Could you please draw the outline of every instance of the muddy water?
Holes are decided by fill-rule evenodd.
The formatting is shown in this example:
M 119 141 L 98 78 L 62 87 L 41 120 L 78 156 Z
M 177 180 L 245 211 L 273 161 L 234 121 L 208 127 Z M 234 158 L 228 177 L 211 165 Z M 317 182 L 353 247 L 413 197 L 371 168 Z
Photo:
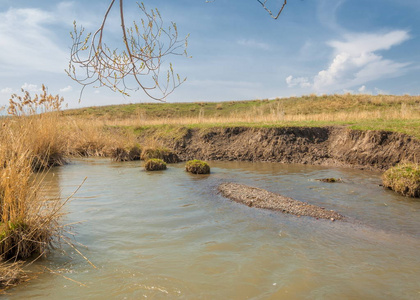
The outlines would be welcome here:
M 46 260 L 37 262 L 32 268 L 35 273 L 48 268 L 57 273 L 41 272 L 36 278 L 9 291 L 8 299 L 293 299 L 420 299 L 420 201 L 401 197 L 379 187 L 379 173 L 301 165 L 286 165 L 269 163 L 213 162 L 211 176 L 190 175 L 183 171 L 183 164 L 170 165 L 167 171 L 148 173 L 142 170 L 139 162 L 117 163 L 95 159 L 76 161 L 67 166 L 56 169 L 45 179 L 51 191 L 61 191 L 63 196 L 70 194 L 85 176 L 89 177 L 81 190 L 67 207 L 66 223 L 82 222 L 71 229 L 75 234 L 74 242 L 86 245 L 77 247 L 98 267 L 93 268 L 71 248 L 65 246 L 66 253 L 56 251 Z M 348 223 L 317 220 L 250 208 L 229 201 L 217 194 L 216 185 L 227 180 L 263 188 L 338 211 L 352 219 Z M 314 180 L 326 177 L 341 177 L 345 183 L 330 184 Z

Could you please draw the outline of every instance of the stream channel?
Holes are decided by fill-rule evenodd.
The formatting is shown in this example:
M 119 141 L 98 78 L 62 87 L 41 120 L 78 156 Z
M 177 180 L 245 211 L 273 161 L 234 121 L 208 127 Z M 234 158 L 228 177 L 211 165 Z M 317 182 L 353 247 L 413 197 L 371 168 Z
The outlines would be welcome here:
M 44 181 L 50 194 L 60 193 L 63 198 L 70 195 L 87 175 L 85 184 L 65 208 L 67 214 L 62 221 L 66 223 L 81 222 L 72 226 L 73 240 L 77 247 L 98 269 L 95 269 L 69 246 L 55 250 L 46 258 L 38 261 L 30 268 L 37 277 L 9 290 L 4 299 L 296 299 L 420 299 L 420 200 L 403 197 L 380 187 L 380 173 L 360 170 L 303 165 L 288 165 L 276 163 L 226 162 L 211 162 L 212 175 L 192 175 L 184 171 L 184 163 L 169 165 L 167 171 L 147 172 L 141 167 L 143 162 L 111 162 L 105 159 L 73 160 L 68 166 L 53 168 Z M 228 180 L 254 186 L 334 210 L 348 217 L 348 222 L 318 220 L 247 207 L 224 198 L 217 193 L 217 185 Z M 315 180 L 329 177 L 342 178 L 343 183 L 326 183 Z M 45 266 L 57 274 L 46 271 Z

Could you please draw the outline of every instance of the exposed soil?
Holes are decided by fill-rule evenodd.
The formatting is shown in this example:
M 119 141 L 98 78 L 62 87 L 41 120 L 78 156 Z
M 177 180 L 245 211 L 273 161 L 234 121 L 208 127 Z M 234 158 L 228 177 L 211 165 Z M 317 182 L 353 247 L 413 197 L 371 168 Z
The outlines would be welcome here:
M 286 163 L 298 163 L 318 165 L 353 167 L 361 169 L 384 170 L 402 161 L 414 162 L 420 158 L 420 141 L 410 136 L 399 133 L 380 131 L 365 131 L 353 130 L 342 127 L 335 127 L 309 128 L 303 127 L 281 128 L 263 128 L 234 127 L 230 128 L 189 129 L 181 136 L 160 138 L 167 146 L 172 148 L 183 161 L 194 159 L 207 160 L 215 160 L 266 161 Z M 142 134 L 154 134 L 146 131 Z
M 223 196 L 236 202 L 244 204 L 250 207 L 260 208 L 274 210 L 298 216 L 308 216 L 320 219 L 340 220 L 344 219 L 344 216 L 332 210 L 327 210 L 324 208 L 310 204 L 277 194 L 258 188 L 257 188 L 235 183 L 224 183 L 219 186 L 219 190 Z

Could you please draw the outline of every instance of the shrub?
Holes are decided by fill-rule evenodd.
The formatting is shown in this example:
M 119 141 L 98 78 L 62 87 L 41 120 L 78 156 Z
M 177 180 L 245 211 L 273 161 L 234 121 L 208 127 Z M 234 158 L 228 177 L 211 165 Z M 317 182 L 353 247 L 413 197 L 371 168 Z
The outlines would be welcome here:
M 383 174 L 382 179 L 384 187 L 391 189 L 402 195 L 412 197 L 420 197 L 420 164 L 410 163 L 403 163 L 389 169 Z
M 145 164 L 145 169 L 148 171 L 164 170 L 168 167 L 166 167 L 166 163 L 161 159 L 149 159 Z
M 210 167 L 206 162 L 199 160 L 191 160 L 186 163 L 186 171 L 195 174 L 209 174 L 210 172 Z

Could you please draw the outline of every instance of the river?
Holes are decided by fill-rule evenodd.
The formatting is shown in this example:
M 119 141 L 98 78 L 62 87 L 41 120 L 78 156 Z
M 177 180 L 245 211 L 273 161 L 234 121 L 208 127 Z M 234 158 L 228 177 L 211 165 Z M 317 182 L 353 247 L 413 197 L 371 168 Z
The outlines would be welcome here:
M 193 175 L 185 172 L 183 163 L 170 165 L 166 171 L 145 172 L 139 162 L 116 163 L 105 159 L 74 160 L 70 165 L 51 169 L 44 182 L 50 194 L 59 193 L 64 197 L 76 189 L 86 175 L 88 180 L 65 208 L 64 224 L 73 224 L 68 230 L 74 234 L 73 243 L 97 268 L 93 267 L 71 247 L 63 244 L 63 250 L 53 250 L 50 255 L 31 266 L 34 278 L 9 290 L 6 299 L 409 299 L 420 298 L 420 201 L 400 196 L 380 187 L 380 174 L 375 172 L 304 165 L 286 165 L 277 163 L 211 162 L 212 175 Z M 219 183 L 232 181 L 262 188 L 337 211 L 350 218 L 348 222 L 317 220 L 247 207 L 224 198 L 216 192 Z M 326 183 L 315 180 L 328 177 L 342 178 L 344 183 Z

